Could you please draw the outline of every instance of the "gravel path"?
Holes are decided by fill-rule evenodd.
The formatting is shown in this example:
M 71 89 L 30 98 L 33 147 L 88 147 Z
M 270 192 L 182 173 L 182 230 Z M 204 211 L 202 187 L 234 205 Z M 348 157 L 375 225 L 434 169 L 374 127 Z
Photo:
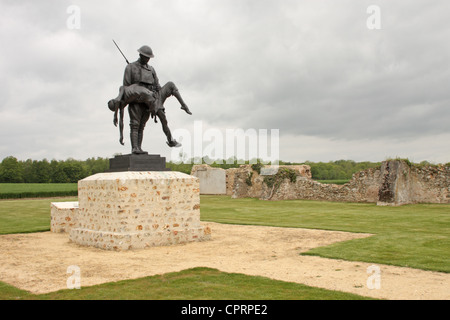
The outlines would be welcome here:
M 328 259 L 311 256 L 301 256 L 300 253 L 315 247 L 328 245 L 337 242 L 366 237 L 371 235 L 344 232 L 289 228 L 232 225 L 213 223 L 202 223 L 212 229 L 212 240 L 165 247 L 157 247 L 133 251 L 114 252 L 87 247 L 81 247 L 69 241 L 68 235 L 64 233 L 58 234 L 50 232 L 26 234 L 0 235 L 0 280 L 33 293 L 45 293 L 67 288 L 67 279 L 72 275 L 67 272 L 68 267 L 74 265 L 79 267 L 81 272 L 81 286 L 88 286 L 102 283 L 179 271 L 199 266 L 214 268 L 227 272 L 255 275 L 328 289 L 348 292 L 370 297 L 389 299 L 450 299 L 450 274 L 383 265 L 376 266 L 380 271 L 380 289 L 368 289 L 368 279 L 374 277 L 374 273 L 368 273 L 368 268 L 374 264 Z

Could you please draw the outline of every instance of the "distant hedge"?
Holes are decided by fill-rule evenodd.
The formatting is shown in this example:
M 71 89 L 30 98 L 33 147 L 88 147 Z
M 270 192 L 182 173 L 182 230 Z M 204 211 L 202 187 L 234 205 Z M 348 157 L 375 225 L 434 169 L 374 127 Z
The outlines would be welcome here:
M 28 198 L 32 198 L 61 197 L 72 196 L 76 197 L 79 193 L 76 191 L 56 191 L 52 192 L 50 191 L 47 191 L 43 192 L 30 192 L 16 193 L 18 192 L 10 193 L 0 193 L 0 199 L 15 199 Z

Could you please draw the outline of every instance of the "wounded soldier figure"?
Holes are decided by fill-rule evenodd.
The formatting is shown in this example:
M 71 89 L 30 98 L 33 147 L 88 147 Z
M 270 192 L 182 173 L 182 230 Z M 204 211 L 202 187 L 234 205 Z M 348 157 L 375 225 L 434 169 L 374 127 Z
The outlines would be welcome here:
M 147 153 L 141 149 L 142 144 L 144 127 L 151 116 L 157 122 L 156 117 L 161 121 L 163 131 L 167 138 L 167 144 L 171 147 L 177 147 L 182 146 L 172 136 L 170 131 L 165 113 L 164 103 L 168 97 L 175 96 L 181 105 L 181 109 L 190 115 L 192 114 L 188 107 L 183 100 L 177 88 L 174 83 L 170 81 L 161 87 L 154 68 L 148 65 L 148 61 L 154 56 L 150 47 L 143 46 L 138 50 L 140 58 L 136 61 L 128 64 L 124 73 L 123 86 L 120 87 L 118 96 L 108 102 L 109 109 L 114 112 L 114 124 L 116 127 L 119 121 L 116 113 L 120 112 L 120 142 L 123 146 L 123 110 L 128 104 L 128 108 L 130 119 L 130 137 L 132 148 L 132 153 L 137 154 Z

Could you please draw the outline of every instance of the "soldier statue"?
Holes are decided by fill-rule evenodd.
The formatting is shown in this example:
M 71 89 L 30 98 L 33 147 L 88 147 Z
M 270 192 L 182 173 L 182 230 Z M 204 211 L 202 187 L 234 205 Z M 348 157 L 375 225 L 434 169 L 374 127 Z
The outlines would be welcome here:
M 120 87 L 118 97 L 109 101 L 108 104 L 109 109 L 114 112 L 114 124 L 116 127 L 119 121 L 117 115 L 118 111 L 120 114 L 120 142 L 123 146 L 123 110 L 128 105 L 130 121 L 130 136 L 132 151 L 133 154 L 147 154 L 142 149 L 143 134 L 145 125 L 151 116 L 157 123 L 157 117 L 160 121 L 164 132 L 167 138 L 167 143 L 169 147 L 179 147 L 182 145 L 172 137 L 168 124 L 165 112 L 164 103 L 168 97 L 175 96 L 181 105 L 181 109 L 191 115 L 191 111 L 183 100 L 177 88 L 174 83 L 170 81 L 161 87 L 154 68 L 148 64 L 149 60 L 154 57 L 152 49 L 149 46 L 145 45 L 137 50 L 139 53 L 139 58 L 136 62 L 129 63 L 125 69 L 123 81 L 123 86 Z

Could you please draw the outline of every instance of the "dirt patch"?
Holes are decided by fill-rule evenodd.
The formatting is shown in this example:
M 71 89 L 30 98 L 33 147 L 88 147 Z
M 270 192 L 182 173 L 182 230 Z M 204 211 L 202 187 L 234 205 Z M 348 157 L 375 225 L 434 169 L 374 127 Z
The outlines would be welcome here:
M 354 293 L 365 296 L 388 299 L 450 299 L 450 274 L 382 265 L 377 265 L 380 269 L 380 289 L 368 289 L 367 279 L 373 274 L 368 272 L 369 263 L 353 262 L 309 256 L 301 256 L 300 253 L 315 247 L 324 246 L 337 242 L 366 237 L 371 235 L 343 232 L 303 229 L 232 225 L 213 223 L 202 223 L 212 229 L 212 240 L 164 247 L 157 247 L 133 251 L 116 252 L 81 246 L 70 242 L 67 234 L 46 232 L 42 233 L 7 235 L 0 236 L 0 280 L 33 293 L 45 293 L 67 288 L 67 279 L 72 275 L 67 273 L 68 267 L 74 265 L 81 269 L 81 286 L 87 286 L 126 279 L 131 279 L 177 271 L 200 266 L 214 268 L 227 272 L 255 275 L 328 289 Z

